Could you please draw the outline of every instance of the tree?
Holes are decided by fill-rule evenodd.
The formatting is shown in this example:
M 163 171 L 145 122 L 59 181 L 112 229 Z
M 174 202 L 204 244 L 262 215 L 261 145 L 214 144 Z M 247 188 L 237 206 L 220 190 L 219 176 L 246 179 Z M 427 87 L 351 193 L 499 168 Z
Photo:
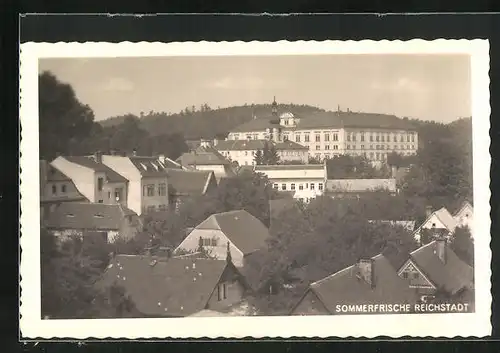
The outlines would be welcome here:
M 89 135 L 94 124 L 94 116 L 93 112 L 88 105 L 84 105 L 78 100 L 72 87 L 68 84 L 60 82 L 52 73 L 46 71 L 39 75 L 39 128 L 40 158 L 50 160 L 54 158 L 59 154 L 73 154 L 69 147 L 82 140 Z
M 454 232 L 450 246 L 457 255 L 458 257 L 471 266 L 474 266 L 474 244 L 468 227 L 457 227 Z
M 261 150 L 257 150 L 254 155 L 254 161 L 256 165 L 262 165 L 263 163 L 263 151 Z
M 269 143 L 266 141 L 263 148 L 260 152 L 262 156 L 262 163 L 260 164 L 267 165 L 274 165 L 279 164 L 280 160 L 279 156 L 275 147 L 273 143 Z

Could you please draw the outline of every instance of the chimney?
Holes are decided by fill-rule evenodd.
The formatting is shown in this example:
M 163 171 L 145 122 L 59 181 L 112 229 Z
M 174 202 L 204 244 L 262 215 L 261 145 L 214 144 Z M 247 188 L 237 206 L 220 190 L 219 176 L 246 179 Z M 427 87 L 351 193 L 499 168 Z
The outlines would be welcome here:
M 102 162 L 102 153 L 100 151 L 96 151 L 94 154 L 94 158 L 95 162 L 101 164 Z
M 134 148 L 132 152 L 133 156 L 137 156 L 137 150 Z
M 164 154 L 160 154 L 158 157 L 158 159 L 163 165 L 165 162 L 165 158 L 166 158 Z
M 218 140 L 219 139 L 215 138 L 213 140 L 213 146 L 217 146 L 218 142 Z
M 446 264 L 447 259 L 446 248 L 447 242 L 446 237 L 445 237 L 441 235 L 437 237 L 436 242 L 436 254 L 442 263 Z
M 375 276 L 374 269 L 374 260 L 372 259 L 360 259 L 357 265 L 360 277 L 373 288 L 375 287 L 374 274 Z
M 230 249 L 230 244 L 231 243 L 227 242 L 227 251 L 226 260 L 228 263 L 232 263 L 232 257 Z
M 200 143 L 200 147 L 205 148 L 211 147 L 210 146 L 210 142 L 207 140 L 201 140 Z
M 426 214 L 426 218 L 430 217 L 432 213 L 432 206 L 428 205 L 427 205 L 425 209 Z

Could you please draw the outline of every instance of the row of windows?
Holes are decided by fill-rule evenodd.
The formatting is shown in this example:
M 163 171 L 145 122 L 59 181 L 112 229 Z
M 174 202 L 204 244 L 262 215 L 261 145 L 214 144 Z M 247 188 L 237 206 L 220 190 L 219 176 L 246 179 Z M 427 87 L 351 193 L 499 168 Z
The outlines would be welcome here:
M 217 246 L 217 239 L 215 238 L 203 238 L 202 236 L 201 241 L 202 246 Z
M 310 137 L 309 133 L 304 133 L 304 137 L 303 141 L 306 142 L 310 142 Z M 302 142 L 301 141 L 301 136 L 300 134 L 296 134 L 295 137 L 295 141 L 298 143 Z M 315 142 L 320 142 L 321 140 L 321 134 L 315 134 Z M 326 142 L 330 141 L 330 134 L 324 134 L 324 141 Z M 338 133 L 333 133 L 332 140 L 333 141 L 338 141 Z
M 147 197 L 155 196 L 155 184 L 148 184 L 143 186 L 143 196 L 149 196 Z M 167 188 L 166 183 L 162 183 L 158 185 L 158 191 L 157 195 L 160 196 L 166 196 Z
M 61 187 L 61 193 L 66 193 L 67 189 L 67 186 L 64 184 L 62 184 Z M 52 185 L 52 194 L 55 195 L 57 194 L 57 187 L 56 185 Z
M 411 149 L 415 149 L 415 145 L 394 145 L 392 146 L 394 150 L 399 149 L 405 150 L 406 149 L 410 150 Z M 379 150 L 390 150 L 390 144 L 389 146 L 381 145 L 369 145 L 369 149 L 374 150 L 372 149 Z M 353 145 L 347 144 L 345 149 L 356 149 L 356 145 Z M 360 145 L 360 149 L 363 150 L 365 149 L 365 145 Z M 329 148 L 324 148 L 327 149 Z
M 315 183 L 299 183 L 298 186 L 298 190 L 302 190 L 306 189 L 315 190 Z M 281 186 L 281 190 L 287 191 L 287 184 L 282 182 Z M 296 191 L 296 183 L 291 183 L 290 186 L 290 190 L 294 191 L 295 189 Z M 274 183 L 273 186 L 274 189 L 279 190 L 280 188 L 278 183 Z M 318 190 L 323 190 L 323 183 L 318 183 Z
M 368 138 L 370 142 L 386 142 L 384 141 L 390 142 L 391 140 L 394 142 L 408 142 L 415 142 L 415 133 L 411 132 L 405 135 L 399 133 L 399 140 L 397 134 L 389 133 L 383 133 L 377 132 L 375 133 L 368 133 Z M 358 133 L 347 133 L 346 137 L 347 141 L 356 141 Z M 360 132 L 359 135 L 359 141 L 365 141 L 365 132 Z

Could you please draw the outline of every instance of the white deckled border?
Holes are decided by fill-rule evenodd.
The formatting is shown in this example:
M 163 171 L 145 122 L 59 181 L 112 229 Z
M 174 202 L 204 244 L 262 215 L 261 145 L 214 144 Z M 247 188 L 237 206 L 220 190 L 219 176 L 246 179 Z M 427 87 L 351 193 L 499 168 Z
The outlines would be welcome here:
M 60 337 L 79 339 L 92 338 L 192 338 L 291 337 L 372 337 L 381 336 L 400 337 L 404 336 L 427 337 L 483 337 L 491 333 L 490 235 L 490 154 L 489 119 L 490 113 L 489 96 L 489 44 L 487 40 L 440 40 L 428 41 L 416 39 L 409 41 L 360 41 L 236 42 L 130 43 L 21 43 L 20 61 L 20 78 L 21 160 L 21 240 L 22 255 L 20 268 L 22 289 L 20 329 L 22 338 L 49 338 Z M 41 320 L 40 309 L 39 193 L 38 100 L 38 59 L 62 57 L 99 57 L 265 55 L 362 54 L 397 54 L 467 54 L 471 56 L 471 83 L 473 127 L 474 207 L 476 312 L 472 314 L 346 315 L 334 316 L 272 317 L 231 317 L 152 319 Z

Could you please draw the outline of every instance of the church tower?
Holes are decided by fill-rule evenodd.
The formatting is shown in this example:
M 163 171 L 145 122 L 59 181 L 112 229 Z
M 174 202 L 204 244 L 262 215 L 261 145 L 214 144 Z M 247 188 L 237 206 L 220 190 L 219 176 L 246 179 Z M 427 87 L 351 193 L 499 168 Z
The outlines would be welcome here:
M 272 107 L 272 112 L 273 118 L 277 118 L 278 116 L 278 107 L 275 97 L 275 95 L 273 100 Z

